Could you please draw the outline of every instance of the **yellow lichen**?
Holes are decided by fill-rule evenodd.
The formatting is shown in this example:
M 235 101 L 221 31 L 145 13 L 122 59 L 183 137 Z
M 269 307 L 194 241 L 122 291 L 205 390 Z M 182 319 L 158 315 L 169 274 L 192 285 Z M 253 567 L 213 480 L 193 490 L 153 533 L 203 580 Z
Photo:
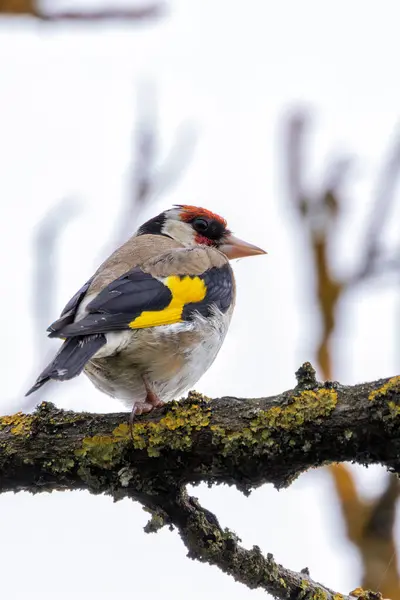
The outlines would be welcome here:
M 358 587 L 349 593 L 350 596 L 354 596 L 355 597 L 360 598 L 366 594 L 364 593 L 366 593 L 364 589 L 360 587 Z
M 293 397 L 292 401 L 287 405 L 281 405 L 275 406 L 266 411 L 263 417 L 270 427 L 290 430 L 302 425 L 307 422 L 315 420 L 328 415 L 333 411 L 337 403 L 337 392 L 333 389 L 327 389 L 324 388 L 314 391 L 309 390 L 303 391 L 298 395 Z
M 177 450 L 181 450 L 190 449 L 192 442 L 192 432 L 197 431 L 209 425 L 211 414 L 211 409 L 202 407 L 196 403 L 180 406 L 176 403 L 172 403 L 172 406 L 165 416 L 157 422 L 143 422 L 134 424 L 132 430 L 133 443 L 135 448 L 140 449 L 146 448 L 149 456 L 159 456 L 162 448 Z
M 30 431 L 33 419 L 33 415 L 26 415 L 21 412 L 12 415 L 0 417 L 0 430 L 11 427 L 10 432 L 15 435 L 27 435 Z
M 391 398 L 393 397 L 393 394 L 400 394 L 400 376 L 395 376 L 387 381 L 384 385 L 377 389 L 372 391 L 369 395 L 369 401 L 375 402 L 381 400 L 387 400 L 387 405 L 389 409 L 391 417 L 396 417 L 400 415 L 400 404 Z
M 327 598 L 327 593 L 322 590 L 323 589 L 319 588 L 312 594 L 312 600 L 326 600 Z
M 132 431 L 127 423 L 122 423 L 109 434 L 83 438 L 82 447 L 74 451 L 78 458 L 88 458 L 92 463 L 110 469 L 121 458 L 121 453 L 131 445 L 138 450 L 146 450 L 149 456 L 158 457 L 162 451 L 175 450 L 185 451 L 192 447 L 193 433 L 209 426 L 213 435 L 212 442 L 221 447 L 224 456 L 241 447 L 258 446 L 263 453 L 276 443 L 273 437 L 274 431 L 281 430 L 290 433 L 308 422 L 317 420 L 329 415 L 335 408 L 337 401 L 337 392 L 330 388 L 322 388 L 314 391 L 305 390 L 290 399 L 288 403 L 274 406 L 265 411 L 261 411 L 249 422 L 248 426 L 236 431 L 230 431 L 219 425 L 211 424 L 211 411 L 205 398 L 199 394 L 191 393 L 188 402 L 181 404 L 174 402 L 170 403 L 168 412 L 157 421 L 139 419 L 132 424 Z M 293 440 L 288 439 L 287 444 L 294 444 Z
M 128 423 L 122 423 L 116 427 L 113 431 L 112 434 L 117 438 L 126 438 L 129 434 L 129 427 Z
M 342 594 L 338 593 L 333 595 L 333 600 L 343 600 L 344 598 L 344 596 Z
M 192 443 L 192 433 L 208 425 L 210 421 L 211 409 L 202 407 L 199 403 L 183 405 L 173 402 L 169 411 L 157 422 L 140 420 L 133 423 L 131 432 L 128 423 L 123 423 L 117 426 L 110 435 L 98 435 L 84 438 L 81 448 L 74 451 L 77 457 L 89 458 L 92 463 L 105 467 L 111 467 L 120 456 L 122 451 L 133 442 L 134 449 L 146 449 L 149 456 L 155 457 L 159 456 L 162 449 L 184 450 L 190 448 Z M 194 400 L 193 393 L 190 400 Z M 202 400 L 200 394 L 197 399 Z
M 75 455 L 79 458 L 90 458 L 91 463 L 106 468 L 110 468 L 113 466 L 114 462 L 120 455 L 124 439 L 117 435 L 96 435 L 92 437 L 87 437 L 83 439 L 81 448 L 75 451 Z
M 393 392 L 400 393 L 400 376 L 395 376 L 387 381 L 384 385 L 377 389 L 372 391 L 369 395 L 369 401 L 375 401 L 381 399 L 389 394 Z
M 303 579 L 302 578 L 300 585 L 300 591 L 298 594 L 298 600 L 301 600 L 307 596 L 308 596 L 309 590 L 309 583 L 307 580 Z
M 357 588 L 350 592 L 349 595 L 353 597 L 358 598 L 358 600 L 377 600 L 377 598 L 381 598 L 383 600 L 382 595 L 380 592 L 374 592 L 370 590 L 366 590 L 361 587 L 357 587 Z
M 214 443 L 222 443 L 224 447 L 223 454 L 227 454 L 241 446 L 259 446 L 264 450 L 274 445 L 273 435 L 274 431 L 281 430 L 288 432 L 294 431 L 308 422 L 314 421 L 330 415 L 337 403 L 337 392 L 330 388 L 322 388 L 314 391 L 306 390 L 291 398 L 287 404 L 278 404 L 264 411 L 260 410 L 257 416 L 250 421 L 249 426 L 238 431 L 228 432 L 217 425 L 212 425 L 211 429 L 214 435 L 213 439 Z M 288 440 L 289 445 L 294 442 L 292 440 Z

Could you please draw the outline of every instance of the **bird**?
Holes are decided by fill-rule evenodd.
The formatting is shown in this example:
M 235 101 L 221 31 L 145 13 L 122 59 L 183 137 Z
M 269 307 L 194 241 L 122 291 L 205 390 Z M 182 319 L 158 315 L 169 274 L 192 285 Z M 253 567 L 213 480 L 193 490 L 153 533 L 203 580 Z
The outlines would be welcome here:
M 63 342 L 58 352 L 25 395 L 35 392 L 50 380 L 62 381 L 72 379 L 83 372 L 100 391 L 119 400 L 131 409 L 131 417 L 149 412 L 180 396 L 194 386 L 215 360 L 228 330 L 235 304 L 236 290 L 234 275 L 229 260 L 267 253 L 262 249 L 235 237 L 229 229 L 225 219 L 207 209 L 189 205 L 175 205 L 141 225 L 137 231 L 107 259 L 69 301 L 58 319 L 47 328 L 49 338 L 60 338 Z

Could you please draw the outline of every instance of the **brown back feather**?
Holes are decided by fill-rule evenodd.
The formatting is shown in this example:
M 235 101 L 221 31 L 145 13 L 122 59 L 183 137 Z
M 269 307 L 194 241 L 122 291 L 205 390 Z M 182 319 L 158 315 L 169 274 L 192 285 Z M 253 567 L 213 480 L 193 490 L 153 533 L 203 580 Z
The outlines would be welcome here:
M 170 275 L 181 275 L 186 274 L 199 275 L 212 267 L 220 267 L 229 262 L 227 257 L 216 249 L 208 247 L 201 247 L 185 248 L 177 241 L 165 236 L 147 234 L 136 237 L 132 237 L 112 254 L 98 269 L 86 295 L 97 294 L 105 287 L 128 271 L 138 266 L 155 277 L 166 277 Z

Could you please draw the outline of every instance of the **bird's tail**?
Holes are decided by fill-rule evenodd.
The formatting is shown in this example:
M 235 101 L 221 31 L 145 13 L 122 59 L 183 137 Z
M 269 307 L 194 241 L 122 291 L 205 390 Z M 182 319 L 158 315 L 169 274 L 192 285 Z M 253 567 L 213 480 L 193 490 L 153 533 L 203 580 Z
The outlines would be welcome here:
M 81 373 L 85 365 L 90 359 L 107 341 L 105 335 L 101 334 L 95 334 L 91 335 L 73 337 L 66 340 L 53 360 L 44 370 L 40 375 L 33 386 L 29 389 L 25 396 L 27 396 L 36 391 L 43 385 L 51 379 L 60 381 L 72 379 Z

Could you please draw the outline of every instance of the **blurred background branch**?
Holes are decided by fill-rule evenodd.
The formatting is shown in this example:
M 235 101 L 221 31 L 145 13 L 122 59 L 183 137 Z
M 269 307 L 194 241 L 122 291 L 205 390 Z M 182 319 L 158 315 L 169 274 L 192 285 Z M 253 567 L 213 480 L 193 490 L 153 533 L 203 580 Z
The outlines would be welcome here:
M 114 230 L 102 251 L 102 256 L 106 256 L 119 245 L 126 241 L 140 224 L 144 210 L 149 208 L 160 196 L 176 186 L 192 159 L 196 144 L 196 132 L 193 126 L 187 122 L 182 122 L 175 132 L 175 140 L 166 157 L 161 158 L 159 123 L 159 111 L 157 94 L 152 85 L 145 84 L 138 87 L 136 94 L 136 116 L 132 134 L 132 148 L 128 180 L 128 187 L 123 204 L 117 216 Z
M 55 22 L 64 21 L 106 21 L 113 20 L 136 21 L 142 22 L 162 18 L 166 13 L 166 7 L 164 3 L 159 2 L 128 8 L 113 6 L 111 1 L 109 7 L 97 10 L 47 12 L 42 10 L 38 1 L 34 0 L 0 0 L 0 14 L 14 16 L 31 16 L 43 21 Z
M 58 278 L 59 271 L 57 267 L 59 246 L 62 233 L 73 219 L 81 213 L 81 207 L 75 199 L 66 198 L 54 205 L 39 222 L 35 230 L 35 235 L 33 244 L 34 262 L 34 268 L 32 274 L 32 308 L 36 352 L 35 356 L 37 360 L 34 369 L 40 368 L 49 361 L 54 353 L 54 349 L 44 333 L 52 320 L 55 313 L 57 288 L 59 283 Z M 51 389 L 50 385 L 47 389 L 41 389 L 35 399 L 35 404 L 42 402 Z M 32 400 L 28 400 L 25 406 L 29 406 Z
M 332 264 L 333 248 L 337 242 L 340 221 L 344 216 L 346 200 L 343 189 L 348 177 L 351 163 L 347 158 L 336 159 L 328 168 L 329 175 L 320 193 L 314 194 L 307 188 L 304 182 L 308 174 L 307 155 L 307 142 L 310 138 L 310 114 L 298 110 L 288 117 L 285 126 L 285 159 L 289 201 L 292 209 L 296 212 L 310 251 L 314 292 L 321 331 L 315 345 L 316 365 L 323 379 L 330 380 L 334 379 L 333 358 L 333 340 L 339 321 L 339 304 L 346 293 L 353 290 L 356 285 L 376 275 L 382 275 L 394 268 L 400 271 L 399 248 L 392 248 L 388 253 L 384 251 L 383 240 L 395 199 L 395 192 L 400 176 L 400 134 L 396 138 L 382 168 L 372 209 L 369 215 L 361 247 L 361 260 L 355 272 L 346 278 L 341 278 Z M 396 507 L 400 491 L 397 476 L 388 475 L 384 491 L 372 502 L 365 501 L 358 493 L 353 475 L 349 467 L 343 464 L 328 467 L 334 483 L 348 538 L 358 550 L 363 566 L 363 577 L 362 586 L 369 590 L 379 588 L 385 598 L 400 600 L 400 581 L 394 532 Z
M 196 132 L 189 123 L 182 123 L 177 130 L 173 146 L 165 159 L 160 161 L 159 124 L 159 114 L 156 94 L 152 86 L 144 85 L 138 88 L 135 119 L 135 124 L 133 128 L 130 165 L 128 175 L 128 188 L 121 207 L 116 213 L 114 229 L 101 250 L 101 260 L 112 252 L 132 235 L 141 222 L 141 214 L 161 195 L 177 184 L 183 172 L 192 158 L 196 141 Z M 55 348 L 49 348 L 49 341 L 45 334 L 46 329 L 59 313 L 61 307 L 56 306 L 57 274 L 57 253 L 61 234 L 70 221 L 79 214 L 80 206 L 68 198 L 57 204 L 44 215 L 37 228 L 34 244 L 34 266 L 32 288 L 32 309 L 35 332 L 36 363 L 34 368 L 35 372 L 49 362 Z M 40 390 L 33 400 L 29 398 L 18 406 L 23 410 L 29 410 L 44 400 L 46 395 L 53 391 L 52 386 Z

